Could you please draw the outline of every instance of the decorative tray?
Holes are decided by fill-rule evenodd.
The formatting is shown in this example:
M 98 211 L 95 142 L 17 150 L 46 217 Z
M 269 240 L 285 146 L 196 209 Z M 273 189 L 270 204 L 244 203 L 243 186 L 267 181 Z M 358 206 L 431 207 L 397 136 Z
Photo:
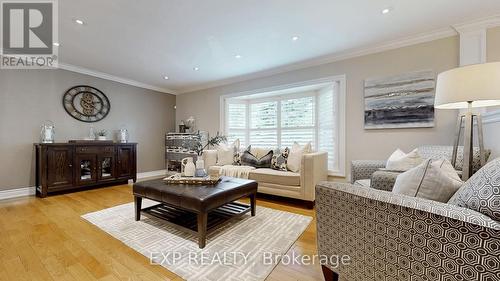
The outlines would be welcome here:
M 168 184 L 183 184 L 204 185 L 214 185 L 218 183 L 221 179 L 222 178 L 218 176 L 216 177 L 211 176 L 201 177 L 184 177 L 180 174 L 176 174 L 171 176 L 170 176 L 163 179 L 164 182 Z

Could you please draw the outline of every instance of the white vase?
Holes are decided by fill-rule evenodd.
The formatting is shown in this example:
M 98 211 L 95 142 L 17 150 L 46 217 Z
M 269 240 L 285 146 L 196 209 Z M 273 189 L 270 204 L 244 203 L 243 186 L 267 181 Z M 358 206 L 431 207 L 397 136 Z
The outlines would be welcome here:
M 101 141 L 103 141 L 107 140 L 106 136 L 98 136 L 97 139 Z
M 194 177 L 196 169 L 194 162 L 193 164 L 193 159 L 192 157 L 188 157 L 183 159 L 182 158 L 181 164 L 183 168 L 184 174 L 184 176 L 189 177 Z
M 200 158 L 202 157 L 200 156 L 199 156 L 196 162 L 196 169 L 195 176 L 198 177 L 205 177 L 206 175 L 206 171 L 204 167 L 204 160 Z

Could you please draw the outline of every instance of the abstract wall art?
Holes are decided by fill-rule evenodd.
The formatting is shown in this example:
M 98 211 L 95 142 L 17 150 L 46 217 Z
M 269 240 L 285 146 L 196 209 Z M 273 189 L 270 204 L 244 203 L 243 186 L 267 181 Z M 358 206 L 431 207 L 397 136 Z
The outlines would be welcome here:
M 378 129 L 434 127 L 434 108 L 435 80 L 436 74 L 432 71 L 427 70 L 380 78 L 366 79 L 364 85 L 365 111 L 364 111 L 365 129 Z

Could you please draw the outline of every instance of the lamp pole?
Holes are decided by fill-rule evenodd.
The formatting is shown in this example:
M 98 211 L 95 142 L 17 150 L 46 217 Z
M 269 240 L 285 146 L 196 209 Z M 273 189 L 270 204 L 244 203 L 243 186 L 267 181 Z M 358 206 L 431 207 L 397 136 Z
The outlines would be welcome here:
M 452 157 L 452 163 L 454 167 L 457 159 L 458 151 L 458 147 L 460 143 L 460 139 L 461 135 L 462 127 L 464 127 L 464 138 L 463 155 L 462 178 L 465 181 L 470 178 L 473 172 L 473 136 L 474 118 L 477 124 L 478 138 L 478 142 L 480 153 L 480 158 L 481 166 L 485 165 L 485 158 L 483 138 L 482 119 L 480 114 L 474 114 L 472 110 L 472 101 L 467 101 L 468 107 L 467 112 L 463 115 L 459 116 L 457 124 L 456 132 L 456 136 L 454 145 Z

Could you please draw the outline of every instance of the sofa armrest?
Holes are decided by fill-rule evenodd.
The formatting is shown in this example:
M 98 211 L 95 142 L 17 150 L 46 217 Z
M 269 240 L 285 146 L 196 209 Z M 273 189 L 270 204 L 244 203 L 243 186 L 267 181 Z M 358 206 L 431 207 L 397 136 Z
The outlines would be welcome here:
M 300 179 L 301 185 L 303 189 L 304 195 L 303 199 L 309 201 L 315 201 L 315 188 L 316 184 L 322 181 L 326 181 L 328 177 L 328 152 L 315 152 L 313 153 L 308 153 L 303 155 L 301 161 Z
M 316 205 L 318 249 L 320 255 L 333 256 L 349 255 L 352 262 L 348 265 L 325 264 L 330 269 L 339 274 L 340 280 L 386 280 L 387 275 L 394 274 L 394 280 L 410 280 L 412 276 L 422 276 L 426 270 L 426 276 L 432 276 L 432 280 L 444 280 L 448 277 L 462 276 L 467 280 L 488 280 L 488 276 L 492 278 L 498 278 L 500 239 L 500 224 L 477 212 L 448 204 L 381 191 L 347 184 L 324 182 L 316 186 Z M 486 270 L 479 273 L 474 266 L 479 266 Z
M 380 168 L 385 168 L 386 164 L 386 161 L 382 160 L 356 160 L 351 162 L 351 183 L 353 183 L 358 180 L 365 179 L 370 179 L 373 173 L 379 169 Z
M 393 188 L 397 178 L 397 176 L 401 174 L 401 172 L 389 171 L 378 170 L 373 173 L 371 177 L 370 186 L 371 188 L 379 190 L 392 191 Z
M 215 150 L 204 150 L 202 155 L 202 159 L 204 160 L 205 169 L 207 172 L 208 174 L 209 169 L 211 166 L 215 166 L 217 161 L 217 150 L 213 149 Z

